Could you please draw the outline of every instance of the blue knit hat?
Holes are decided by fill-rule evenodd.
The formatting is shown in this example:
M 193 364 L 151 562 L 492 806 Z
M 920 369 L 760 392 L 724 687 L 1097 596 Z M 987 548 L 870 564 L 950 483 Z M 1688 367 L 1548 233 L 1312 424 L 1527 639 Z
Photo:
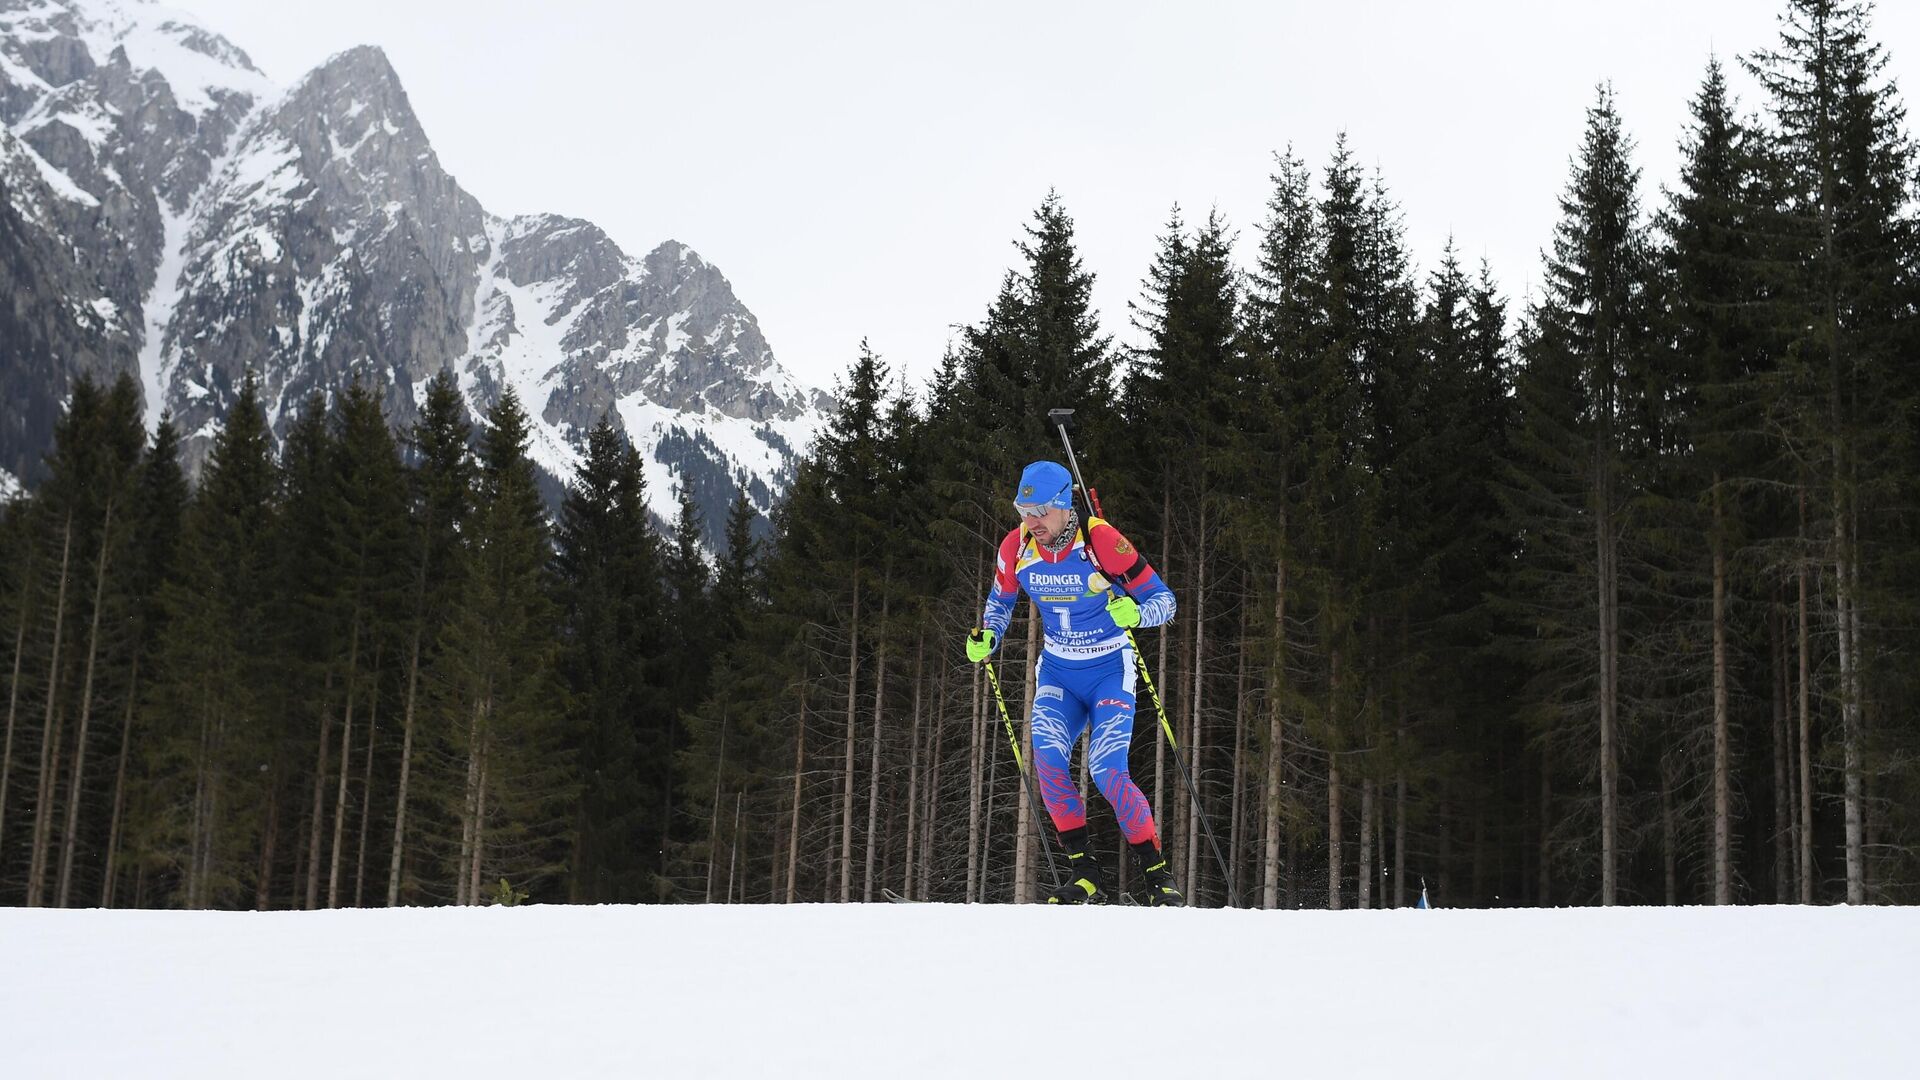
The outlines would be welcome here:
M 1024 506 L 1047 505 L 1067 509 L 1072 508 L 1073 498 L 1071 475 L 1063 465 L 1052 461 L 1038 461 L 1027 466 L 1022 473 L 1014 500 L 1015 504 Z

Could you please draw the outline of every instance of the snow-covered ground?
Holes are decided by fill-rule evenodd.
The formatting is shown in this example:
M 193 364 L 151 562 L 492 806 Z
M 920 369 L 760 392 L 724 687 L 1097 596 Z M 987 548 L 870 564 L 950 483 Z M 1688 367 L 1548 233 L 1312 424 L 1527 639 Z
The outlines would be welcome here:
M 1510 911 L 1276 912 L 918 905 L 783 907 L 544 907 L 259 914 L 0 910 L 0 1076 L 348 1076 L 947 1077 L 1739 1077 L 1911 1077 L 1920 1067 L 1911 993 L 1920 970 L 1920 913 L 1910 909 L 1763 908 Z

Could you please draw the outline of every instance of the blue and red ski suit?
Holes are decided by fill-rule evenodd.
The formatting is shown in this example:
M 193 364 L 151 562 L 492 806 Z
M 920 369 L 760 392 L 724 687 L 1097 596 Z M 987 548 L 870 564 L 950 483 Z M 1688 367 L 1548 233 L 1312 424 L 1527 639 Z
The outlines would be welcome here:
M 1003 638 L 1022 588 L 1032 598 L 1042 619 L 1045 642 L 1030 719 L 1034 762 L 1043 801 L 1057 829 L 1068 831 L 1085 825 L 1085 805 L 1069 772 L 1072 747 L 1092 725 L 1087 764 L 1130 845 L 1156 837 L 1152 809 L 1128 772 L 1135 708 L 1135 656 L 1127 635 L 1107 614 L 1108 588 L 1121 589 L 1139 605 L 1141 627 L 1159 626 L 1174 617 L 1175 597 L 1147 562 L 1111 524 L 1094 517 L 1057 553 L 1035 542 L 1021 527 L 1009 532 L 999 547 L 996 575 L 985 606 L 981 625 Z

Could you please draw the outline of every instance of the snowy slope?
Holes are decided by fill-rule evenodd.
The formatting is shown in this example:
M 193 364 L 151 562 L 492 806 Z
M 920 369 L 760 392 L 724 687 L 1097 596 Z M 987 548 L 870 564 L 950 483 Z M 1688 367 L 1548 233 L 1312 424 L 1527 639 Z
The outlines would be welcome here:
M 1014 906 L 808 906 L 418 910 L 274 914 L 0 910 L 2 1074 L 22 1076 L 353 1076 L 976 1077 L 1134 1076 L 1159 1077 L 1897 1077 L 1920 1069 L 1908 995 L 1920 951 L 1920 914 L 1910 909 L 1799 908 L 1328 912 L 1077 910 Z
M 239 49 L 199 24 L 193 14 L 141 0 L 74 0 L 30 2 L 21 14 L 57 18 L 62 7 L 72 12 L 82 40 L 95 58 L 106 58 L 117 48 L 124 48 L 135 71 L 154 71 L 164 78 L 181 108 L 197 117 L 215 111 L 229 97 L 242 96 L 258 100 L 271 91 L 271 84 Z

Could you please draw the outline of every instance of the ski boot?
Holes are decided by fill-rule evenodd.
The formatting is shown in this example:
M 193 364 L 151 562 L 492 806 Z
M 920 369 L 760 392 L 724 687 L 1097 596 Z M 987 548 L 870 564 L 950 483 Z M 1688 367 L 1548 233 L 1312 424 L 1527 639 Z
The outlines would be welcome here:
M 1052 892 L 1046 899 L 1048 904 L 1107 904 L 1111 899 L 1102 869 L 1096 858 L 1086 847 L 1086 831 L 1085 826 L 1061 832 L 1060 839 L 1068 854 L 1067 882 Z
M 1185 907 L 1183 896 L 1177 887 L 1173 876 L 1155 837 L 1131 845 L 1144 880 L 1148 906 Z

